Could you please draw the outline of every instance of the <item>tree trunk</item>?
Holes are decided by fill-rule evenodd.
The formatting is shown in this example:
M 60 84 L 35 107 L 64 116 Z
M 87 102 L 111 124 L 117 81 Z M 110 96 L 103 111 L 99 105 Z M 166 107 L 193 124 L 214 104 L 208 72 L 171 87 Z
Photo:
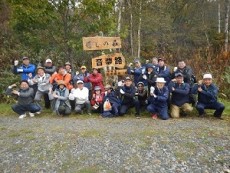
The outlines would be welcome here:
M 120 34 L 121 26 L 121 22 L 122 12 L 123 0 L 119 0 L 118 9 L 119 10 L 118 13 L 118 19 L 117 32 L 119 36 Z
M 138 39 L 137 37 L 138 44 L 138 48 L 137 57 L 140 58 L 141 44 L 141 29 L 142 15 L 142 3 L 140 0 L 139 13 L 139 17 L 138 32 Z
M 220 2 L 218 2 L 218 33 L 221 33 L 221 19 L 220 6 Z
M 230 4 L 230 0 L 225 0 L 226 7 L 225 22 L 225 44 L 224 49 L 225 47 L 225 52 L 228 52 L 228 29 L 229 21 L 228 23 L 229 19 L 229 12 Z
M 131 0 L 128 0 L 128 4 L 130 11 L 130 40 L 131 54 L 132 58 L 134 55 L 133 40 L 133 14 Z

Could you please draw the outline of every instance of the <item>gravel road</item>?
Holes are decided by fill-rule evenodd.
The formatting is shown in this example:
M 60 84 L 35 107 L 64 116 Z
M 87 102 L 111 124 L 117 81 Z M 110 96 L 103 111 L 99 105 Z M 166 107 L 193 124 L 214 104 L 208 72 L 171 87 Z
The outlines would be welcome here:
M 115 172 L 168 173 L 179 173 L 183 172 L 190 173 L 205 173 L 230 172 L 230 120 L 219 120 L 212 118 L 207 118 L 203 119 L 190 117 L 178 119 L 171 119 L 167 121 L 158 120 L 154 120 L 147 118 L 136 119 L 132 117 L 124 117 L 108 119 L 104 119 L 93 116 L 88 118 L 70 117 L 58 117 L 46 116 L 31 118 L 20 120 L 16 117 L 11 116 L 9 117 L 4 116 L 0 118 L 0 151 L 1 155 L 0 160 L 0 172 L 7 173 L 14 173 L 18 172 L 27 173 L 35 172 L 44 173 L 66 172 L 70 173 L 81 172 L 106 172 L 111 173 Z

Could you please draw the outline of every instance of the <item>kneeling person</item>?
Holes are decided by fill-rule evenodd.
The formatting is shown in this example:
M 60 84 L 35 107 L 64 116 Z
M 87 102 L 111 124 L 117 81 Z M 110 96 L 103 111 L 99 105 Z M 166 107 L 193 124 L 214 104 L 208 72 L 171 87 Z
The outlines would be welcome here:
M 169 90 L 172 95 L 171 96 L 171 107 L 170 105 L 171 110 L 171 114 L 172 118 L 179 118 L 180 114 L 180 108 L 182 109 L 183 113 L 189 112 L 193 110 L 193 108 L 189 103 L 189 97 L 190 87 L 188 83 L 184 83 L 183 78 L 183 74 L 181 73 L 176 73 L 175 76 L 175 81 L 171 81 L 169 84 Z
M 34 92 L 33 88 L 30 88 L 27 80 L 22 80 L 20 83 L 20 89 L 18 90 L 13 89 L 13 87 L 16 87 L 16 84 L 14 84 L 8 87 L 6 91 L 6 94 L 9 95 L 15 95 L 17 98 L 17 104 L 12 105 L 12 110 L 21 116 L 18 117 L 21 119 L 22 119 L 26 117 L 26 112 L 29 112 L 30 117 L 34 117 L 34 113 L 38 113 L 39 112 L 41 108 L 36 104 L 35 104 L 33 99 L 34 97 Z

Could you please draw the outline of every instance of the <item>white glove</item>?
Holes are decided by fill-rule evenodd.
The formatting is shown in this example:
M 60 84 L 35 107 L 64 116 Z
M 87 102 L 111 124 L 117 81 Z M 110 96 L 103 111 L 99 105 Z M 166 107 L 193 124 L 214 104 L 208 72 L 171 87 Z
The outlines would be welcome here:
M 120 88 L 120 93 L 123 94 L 125 94 L 125 92 L 121 89 Z
M 155 90 L 155 87 L 151 86 L 150 89 L 150 94 L 153 94 Z
M 147 76 L 146 75 L 141 76 L 144 77 L 142 78 L 146 80 L 147 78 Z
M 18 68 L 17 71 L 18 72 L 23 72 L 23 69 L 22 68 Z
M 131 67 L 133 64 L 134 63 L 131 63 L 127 66 Z
M 154 94 L 153 93 L 153 97 L 156 98 L 158 96 Z
M 75 98 L 73 94 L 71 92 L 69 95 L 69 100 L 74 100 Z
M 174 70 L 172 71 L 176 72 L 176 71 L 178 68 L 179 67 L 174 67 Z
M 134 70 L 130 70 L 131 73 L 134 73 Z
M 119 81 L 118 84 L 119 87 L 123 86 L 123 82 L 121 81 Z
M 19 63 L 19 61 L 17 60 L 14 61 L 14 66 L 17 66 Z
M 79 73 L 79 71 L 75 71 L 77 72 L 74 74 L 78 75 Z

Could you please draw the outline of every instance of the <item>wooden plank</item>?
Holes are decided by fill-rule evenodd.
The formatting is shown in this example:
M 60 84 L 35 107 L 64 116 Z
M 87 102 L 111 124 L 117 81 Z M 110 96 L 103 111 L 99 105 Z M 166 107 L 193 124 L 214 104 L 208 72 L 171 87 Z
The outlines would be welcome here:
M 114 49 L 121 48 L 121 41 L 120 37 L 83 37 L 83 50 L 97 50 L 110 49 Z
M 121 54 L 123 53 L 116 53 L 112 54 L 102 55 L 98 57 L 92 58 L 92 68 L 100 68 L 109 67 L 124 68 L 125 66 L 125 59 L 123 55 Z

